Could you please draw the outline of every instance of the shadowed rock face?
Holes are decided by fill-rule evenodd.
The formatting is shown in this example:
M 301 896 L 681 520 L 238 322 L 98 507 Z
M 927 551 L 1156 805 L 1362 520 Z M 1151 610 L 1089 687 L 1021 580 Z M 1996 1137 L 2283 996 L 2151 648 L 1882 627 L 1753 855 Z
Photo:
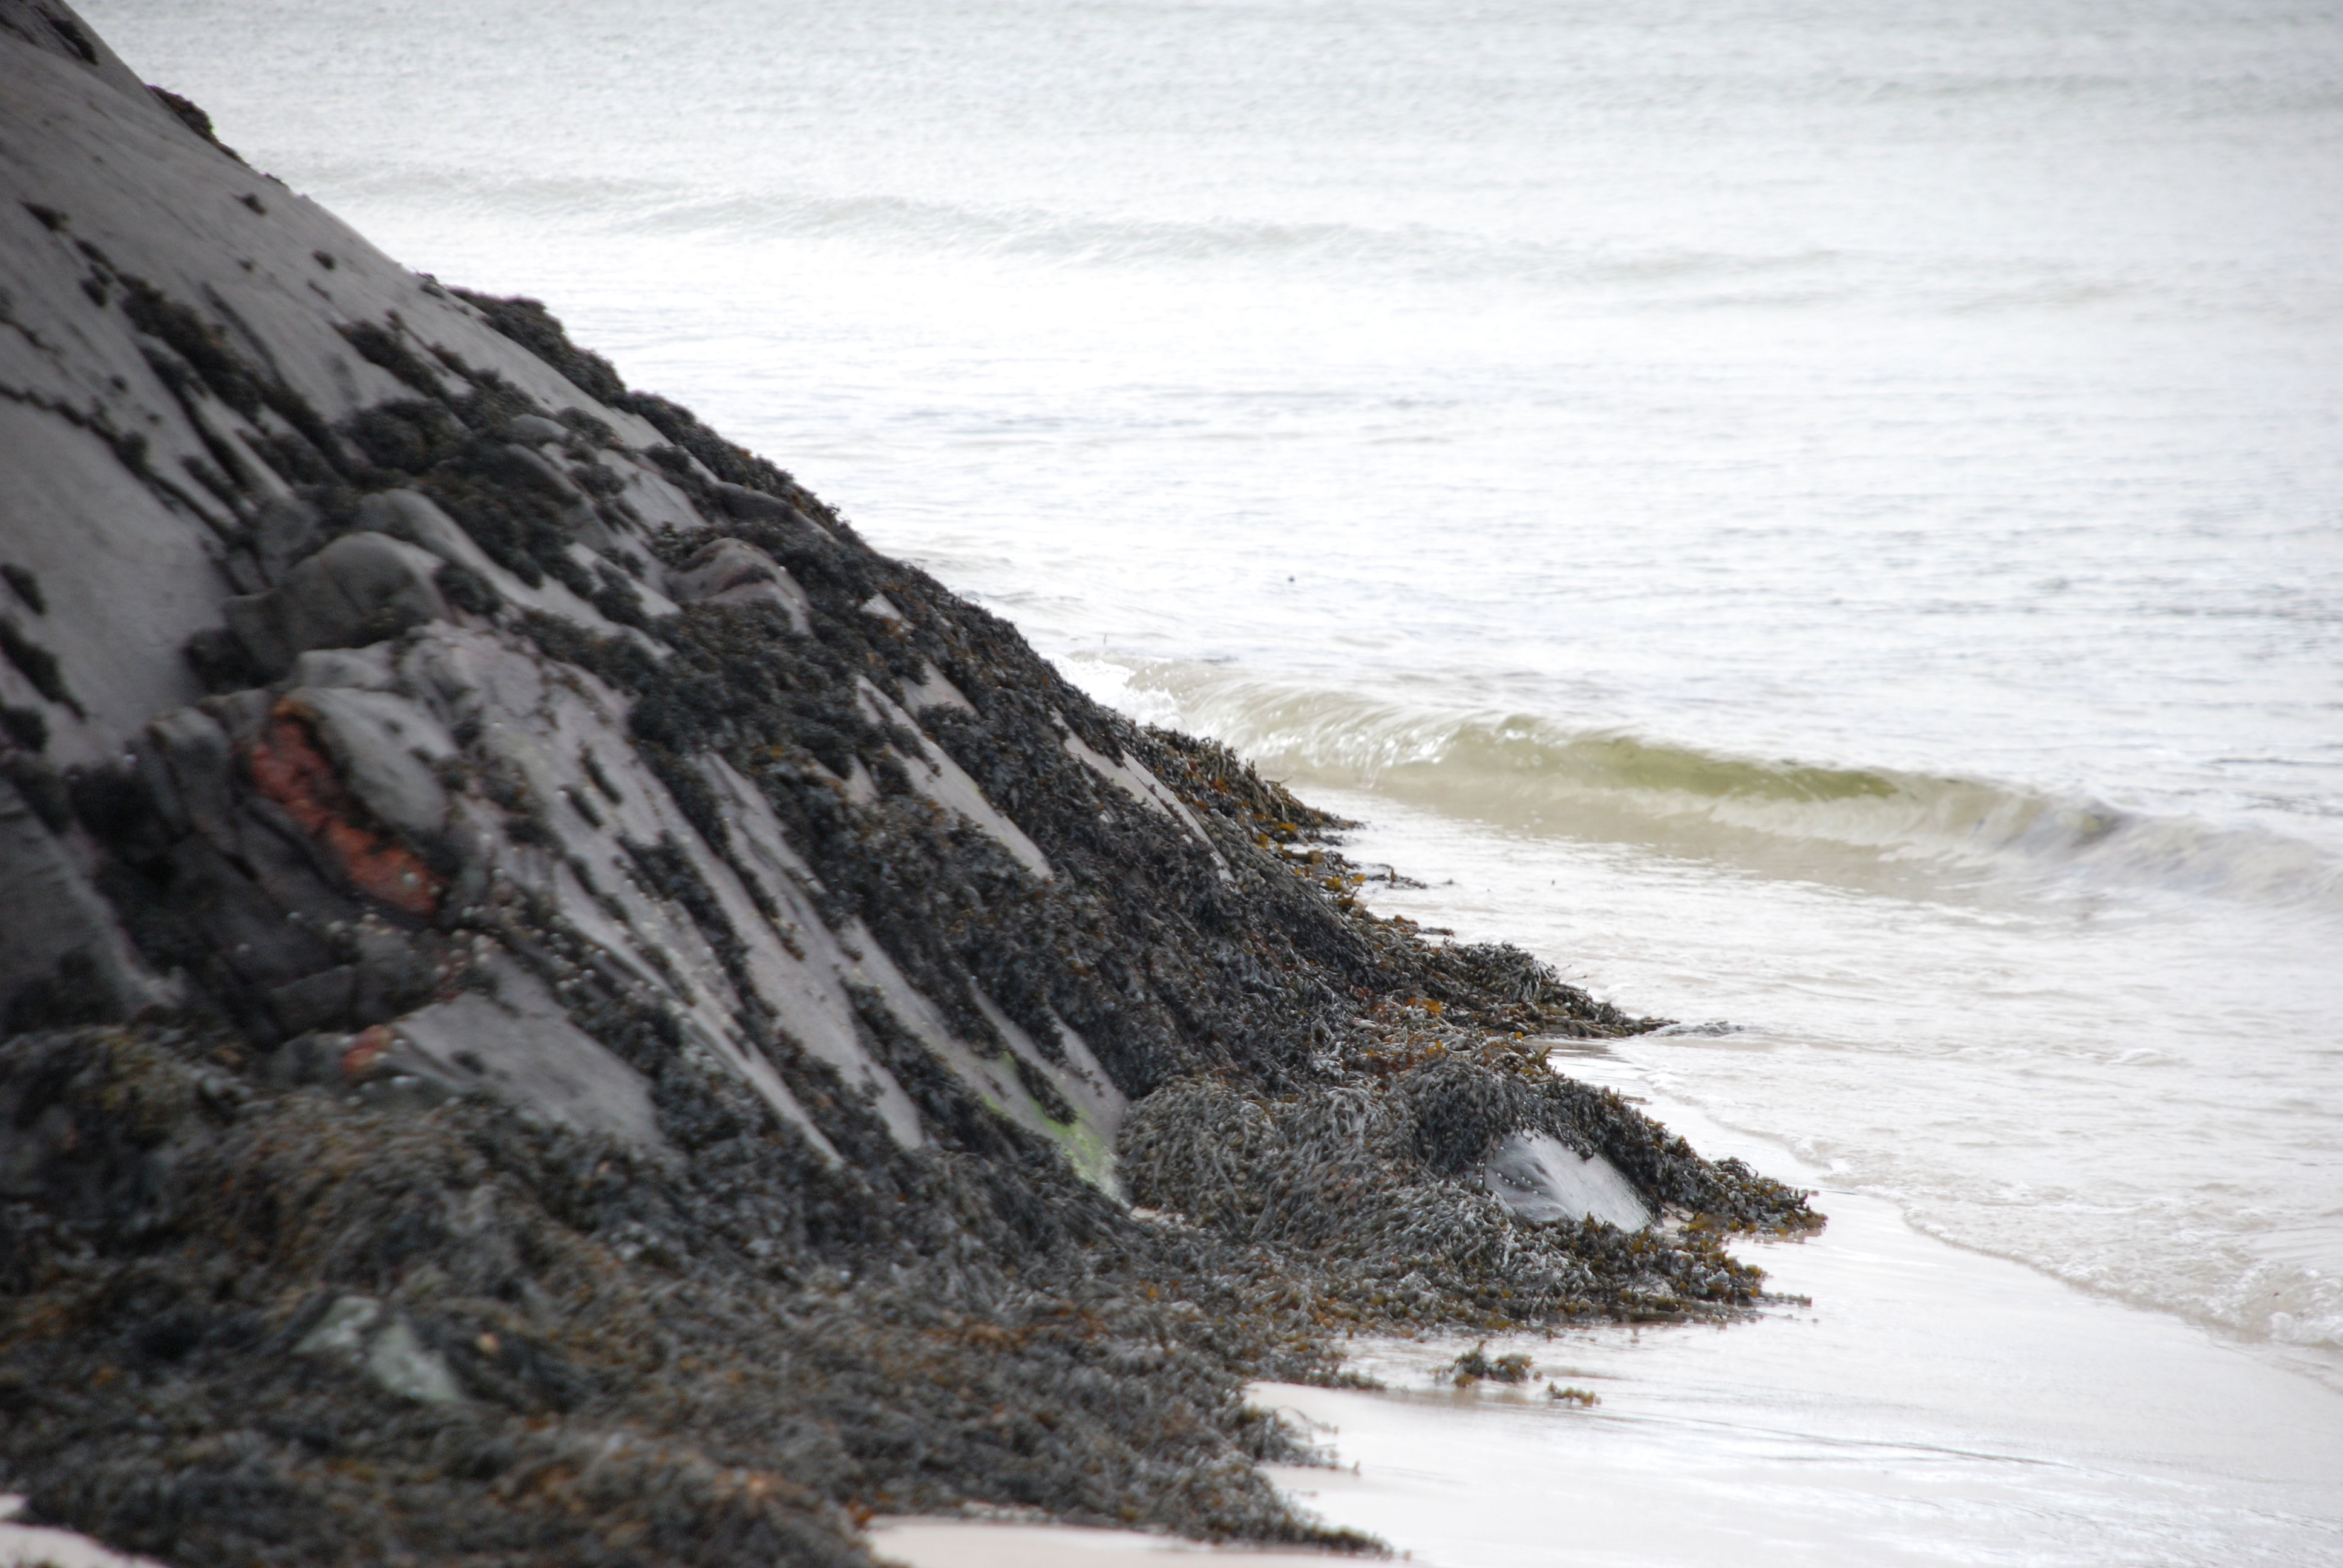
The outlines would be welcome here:
M 1435 947 L 1356 908 L 1325 819 L 1208 744 L 1134 726 L 1070 688 L 1003 623 L 871 548 L 797 481 L 577 348 L 539 305 L 460 294 L 413 275 L 212 140 L 199 110 L 150 92 L 61 4 L 0 1 L 0 1477 L 43 1514 L 183 1562 L 367 1560 L 861 1561 L 851 1511 L 994 1503 L 1212 1534 L 1312 1539 L 1249 1467 L 1294 1441 L 1238 1402 L 1248 1375 L 1326 1375 L 1334 1332 L 1729 1312 L 1756 1289 L 1713 1230 L 1812 1223 L 1798 1195 L 1694 1153 L 1615 1100 L 1548 1074 L 1535 1040 L 1643 1028 L 1509 949 Z M 1614 1170 L 1633 1206 L 1711 1221 L 1668 1240 L 1497 1201 L 1486 1181 L 1527 1140 L 1556 1160 Z

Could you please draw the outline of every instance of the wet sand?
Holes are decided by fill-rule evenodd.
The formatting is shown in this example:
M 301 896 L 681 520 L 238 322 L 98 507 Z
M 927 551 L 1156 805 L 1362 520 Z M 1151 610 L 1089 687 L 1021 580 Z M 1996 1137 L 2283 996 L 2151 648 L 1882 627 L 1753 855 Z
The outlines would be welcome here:
M 150 1560 L 118 1553 L 84 1535 L 65 1530 L 9 1523 L 24 1505 L 20 1497 L 0 1493 L 0 1568 L 157 1568 Z
M 1089 1568 L 1093 1565 L 1231 1562 L 1251 1568 L 1322 1568 L 1354 1560 L 1330 1553 L 1208 1546 L 1141 1533 L 1044 1524 L 909 1517 L 875 1522 L 869 1529 L 870 1543 L 880 1557 L 914 1568 Z

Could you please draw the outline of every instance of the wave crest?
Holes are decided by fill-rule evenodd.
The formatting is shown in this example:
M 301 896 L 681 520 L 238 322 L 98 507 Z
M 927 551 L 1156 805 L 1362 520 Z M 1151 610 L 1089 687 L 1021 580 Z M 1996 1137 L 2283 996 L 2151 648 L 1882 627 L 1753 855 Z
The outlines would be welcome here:
M 2017 880 L 2038 891 L 2151 890 L 2343 913 L 2343 864 L 2316 846 L 2266 829 L 2127 809 L 2090 797 L 1981 779 L 1741 756 L 1614 729 L 1575 729 L 1534 714 L 1424 710 L 1341 692 L 1297 689 L 1163 666 L 1128 672 L 1106 695 L 1148 718 L 1172 719 L 1227 741 L 1266 768 L 1322 788 L 1362 789 L 1519 831 L 1630 844 L 1775 875 L 1920 892 Z

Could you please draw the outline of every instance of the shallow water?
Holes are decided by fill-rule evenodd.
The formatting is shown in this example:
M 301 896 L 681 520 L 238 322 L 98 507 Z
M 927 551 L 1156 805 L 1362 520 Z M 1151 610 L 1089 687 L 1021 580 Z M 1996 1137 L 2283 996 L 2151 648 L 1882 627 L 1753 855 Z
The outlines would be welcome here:
M 1437 925 L 1520 940 L 1622 1004 L 1700 1027 L 1620 1048 L 1656 1092 L 1812 1162 L 1821 1180 L 1934 1235 L 2247 1348 L 2226 1401 L 2248 1415 L 2343 1374 L 2343 13 L 2281 1 L 1996 4 L 1326 5 L 711 1 L 689 11 L 494 0 L 462 18 L 411 4 L 99 0 L 88 13 L 135 64 L 207 106 L 229 142 L 449 282 L 543 296 L 587 344 L 798 472 L 873 537 L 1011 618 L 1076 679 L 1136 714 L 1214 733 L 1368 823 L 1355 849 L 1434 886 L 1372 895 Z M 2033 1517 L 2024 1493 L 1985 1492 L 1944 1525 L 1992 1561 Z M 1942 1327 L 1936 1297 L 1875 1298 L 1916 1335 Z M 1803 1459 L 1750 1470 L 1749 1493 L 1798 1497 Z M 2241 1478 L 2271 1457 L 2238 1435 Z
M 1812 1565 L 2308 1563 L 2343 1561 L 2343 1397 L 2161 1314 L 2087 1297 L 2016 1265 L 1948 1246 L 1912 1229 L 1888 1201 L 1839 1189 L 1679 1104 L 1652 1104 L 1700 1143 L 1821 1184 L 1832 1227 L 1814 1241 L 1740 1249 L 1772 1271 L 1772 1288 L 1811 1298 L 1730 1328 L 1581 1331 L 1488 1342 L 1488 1352 L 1526 1352 L 1544 1383 L 1456 1388 L 1438 1377 L 1461 1343 L 1363 1343 L 1353 1362 L 1389 1385 L 1379 1394 L 1275 1384 L 1254 1397 L 1311 1423 L 1349 1471 L 1281 1470 L 1278 1479 L 1331 1520 L 1379 1533 L 1424 1563 L 1474 1568 L 1538 1563 Z M 1606 1061 L 1594 1071 L 1627 1089 L 1649 1087 L 1634 1069 Z M 1548 1396 L 1554 1383 L 1597 1394 L 1591 1408 Z
M 1562 1065 L 1634 1096 L 1704 1148 L 1816 1185 L 1831 1227 L 1802 1242 L 1739 1244 L 1782 1299 L 1753 1320 L 1724 1327 L 1580 1330 L 1480 1341 L 1489 1354 L 1526 1353 L 1536 1382 L 1456 1387 L 1444 1373 L 1468 1340 L 1356 1342 L 1350 1364 L 1385 1385 L 1376 1392 L 1264 1383 L 1251 1395 L 1312 1433 L 1332 1464 L 1271 1471 L 1300 1504 L 1329 1521 L 1378 1534 L 1413 1561 L 1441 1568 L 1526 1568 L 1556 1563 L 1656 1568 L 1735 1563 L 1759 1568 L 2024 1563 L 2074 1568 L 2343 1562 L 2343 1395 L 2165 1314 L 2081 1293 L 2018 1265 L 1948 1245 L 1916 1229 L 1885 1200 L 1845 1190 L 1784 1150 L 1659 1096 L 1631 1043 L 1586 1047 Z M 993 1562 L 1095 1568 L 1175 1549 L 1176 1543 L 1091 1531 L 931 1520 L 881 1527 L 873 1545 L 914 1568 L 976 1568 Z M 1551 1386 L 1594 1393 L 1594 1405 L 1553 1398 Z
M 2338 998 L 2338 978 L 2300 950 L 2295 915 L 2163 900 L 2036 901 L 1976 891 L 1900 897 L 1748 866 L 1733 874 L 1493 824 L 1469 825 L 1364 793 L 1332 791 L 1330 805 L 1378 820 L 1351 839 L 1353 852 L 1437 884 L 1422 890 L 1368 886 L 1368 902 L 1475 939 L 1507 934 L 1626 1005 L 1683 1020 L 1664 1033 L 1618 1043 L 1610 1060 L 1633 1066 L 1650 1088 L 1798 1154 L 1831 1186 L 1885 1198 L 1926 1232 L 2025 1261 L 2076 1285 L 2217 1327 L 2343 1391 L 2332 1335 L 2338 1298 L 2332 1225 L 2343 1161 L 2318 1066 Z

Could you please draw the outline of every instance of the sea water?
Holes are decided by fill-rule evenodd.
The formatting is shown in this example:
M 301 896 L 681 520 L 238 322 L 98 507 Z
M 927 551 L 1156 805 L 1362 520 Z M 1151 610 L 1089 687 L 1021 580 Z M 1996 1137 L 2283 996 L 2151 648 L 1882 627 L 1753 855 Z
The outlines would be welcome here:
M 206 105 L 227 142 L 446 282 L 543 297 L 580 341 L 797 473 L 871 538 L 1011 618 L 1077 682 L 1137 716 L 1214 735 L 1362 823 L 1352 851 L 1398 872 L 1370 900 L 1468 938 L 1513 939 L 1599 994 L 1677 1025 L 1575 1061 L 1863 1217 L 1777 1263 L 1816 1312 L 1712 1338 L 1644 1334 L 1634 1377 L 1698 1417 L 1638 1428 L 1614 1399 L 1534 1461 L 1559 1511 L 1574 1474 L 1655 1519 L 1704 1459 L 1731 1453 L 1733 1536 L 1654 1536 L 1641 1561 L 2341 1562 L 2343 1441 L 2343 8 L 2268 0 L 1533 3 L 1282 0 L 612 4 L 92 0 L 85 11 L 139 70 Z M 1938 1509 L 1876 1470 L 1880 1511 L 1834 1536 L 1813 1451 L 1749 1440 L 1761 1428 L 1828 1445 L 1852 1375 L 1891 1413 L 1863 1438 L 2162 1483 L 2043 1495 L 1986 1484 Z M 1485 1509 L 1495 1540 L 1441 1535 L 1368 1483 L 1317 1499 L 1454 1564 L 1536 1560 L 1531 1516 Z M 2043 1365 L 2037 1402 L 1884 1352 L 1954 1338 L 1956 1364 Z M 1433 1387 L 1412 1352 L 1377 1350 L 1397 1389 Z M 1395 1393 L 1381 1416 L 1422 1437 L 1433 1413 Z M 1519 1412 L 1438 1406 L 1494 1435 Z

